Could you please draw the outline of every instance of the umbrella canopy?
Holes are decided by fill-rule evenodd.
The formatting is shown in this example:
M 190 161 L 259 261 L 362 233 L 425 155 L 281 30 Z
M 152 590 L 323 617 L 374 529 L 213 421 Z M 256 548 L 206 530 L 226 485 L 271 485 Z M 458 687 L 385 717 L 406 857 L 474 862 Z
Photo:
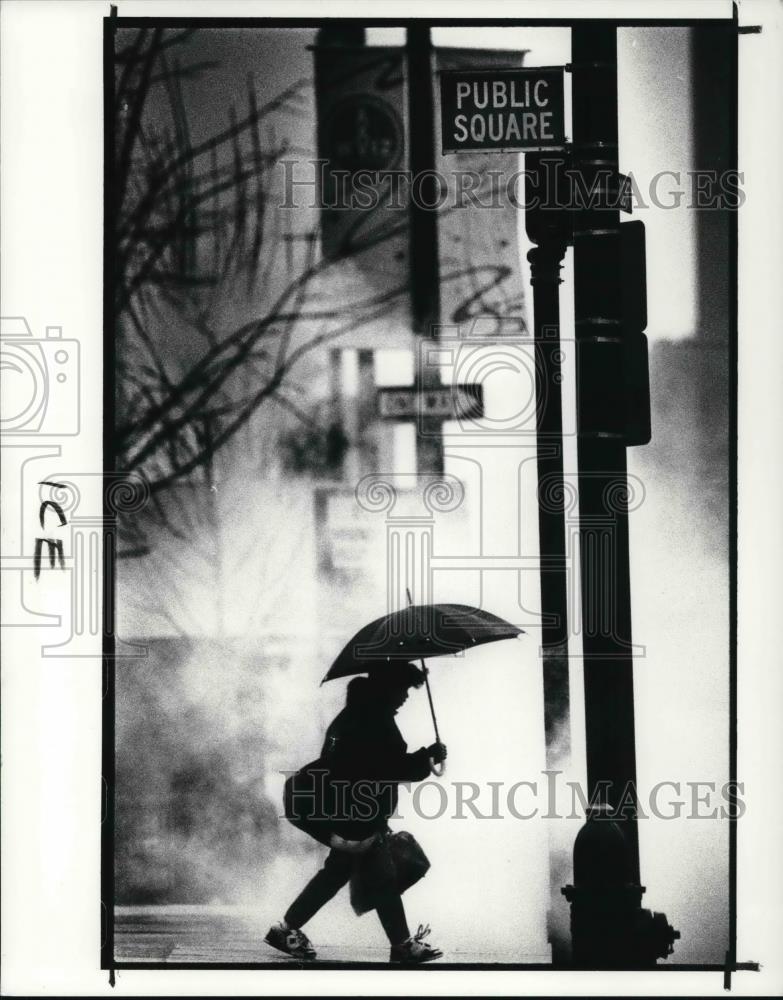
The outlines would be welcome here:
M 346 645 L 322 680 L 325 681 L 361 673 L 394 661 L 408 662 L 428 657 L 454 654 L 482 644 L 518 637 L 524 630 L 486 611 L 459 604 L 435 604 L 431 605 L 414 605 L 379 618 L 362 627 Z

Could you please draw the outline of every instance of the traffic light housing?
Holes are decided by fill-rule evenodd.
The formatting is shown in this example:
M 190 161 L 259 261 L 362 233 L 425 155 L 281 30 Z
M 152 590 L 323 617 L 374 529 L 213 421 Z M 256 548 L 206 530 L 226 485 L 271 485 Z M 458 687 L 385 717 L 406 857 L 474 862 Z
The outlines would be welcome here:
M 579 434 L 586 437 L 620 439 L 628 446 L 647 444 L 651 439 L 650 394 L 647 338 L 643 332 L 647 324 L 645 230 L 643 221 L 633 221 L 619 225 L 619 230 L 576 232 L 573 239 L 589 244 L 591 267 L 576 274 L 575 285 L 577 324 L 577 405 Z M 621 295 L 612 299 L 606 295 L 603 282 L 606 277 L 619 271 L 621 278 Z
M 649 370 L 647 337 L 646 255 L 644 222 L 636 220 L 620 224 L 619 229 L 600 228 L 601 211 L 595 212 L 596 228 L 575 232 L 575 220 L 593 217 L 591 212 L 575 212 L 573 166 L 571 154 L 550 152 L 525 154 L 525 225 L 528 238 L 539 246 L 589 245 L 591 267 L 578 271 L 575 277 L 575 299 L 577 322 L 577 408 L 579 433 L 584 436 L 620 439 L 628 446 L 647 444 L 651 437 Z M 620 296 L 609 293 L 620 273 Z

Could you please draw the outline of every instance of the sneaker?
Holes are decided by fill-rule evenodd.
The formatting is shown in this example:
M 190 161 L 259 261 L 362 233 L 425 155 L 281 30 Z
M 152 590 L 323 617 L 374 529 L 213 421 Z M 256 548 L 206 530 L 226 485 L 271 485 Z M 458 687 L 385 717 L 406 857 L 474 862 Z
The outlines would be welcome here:
M 390 962 L 406 964 L 418 964 L 435 960 L 442 957 L 442 952 L 423 940 L 430 932 L 430 926 L 419 925 L 417 932 L 401 944 L 392 946 L 390 952 Z
M 280 921 L 270 928 L 264 940 L 273 947 L 297 959 L 312 960 L 316 957 L 316 952 L 307 936 L 299 929 L 289 928 Z

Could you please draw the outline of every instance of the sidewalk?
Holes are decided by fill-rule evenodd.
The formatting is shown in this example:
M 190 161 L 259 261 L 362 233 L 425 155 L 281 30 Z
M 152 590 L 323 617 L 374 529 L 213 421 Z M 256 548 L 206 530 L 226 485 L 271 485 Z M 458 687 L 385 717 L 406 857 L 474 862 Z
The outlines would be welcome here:
M 267 945 L 263 940 L 267 928 L 258 926 L 258 914 L 235 906 L 126 906 L 115 908 L 114 958 L 119 968 L 126 964 L 202 964 L 275 965 L 295 967 L 302 965 Z M 384 947 L 373 948 L 317 943 L 318 960 L 304 965 L 322 967 L 388 966 L 388 949 Z M 493 954 L 460 951 L 445 954 L 442 959 L 423 968 L 461 965 L 550 965 L 547 955 Z

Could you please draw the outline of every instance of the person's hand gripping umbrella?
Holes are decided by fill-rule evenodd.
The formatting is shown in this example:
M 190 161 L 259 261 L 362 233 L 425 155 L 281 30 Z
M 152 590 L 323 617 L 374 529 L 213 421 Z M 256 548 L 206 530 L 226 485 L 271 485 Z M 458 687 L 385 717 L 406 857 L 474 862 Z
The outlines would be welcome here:
M 454 654 L 479 645 L 517 637 L 523 630 L 487 611 L 457 604 L 414 605 L 408 590 L 408 607 L 381 617 L 362 627 L 345 646 L 321 682 L 363 673 L 375 669 L 394 669 L 394 665 L 419 660 L 425 677 L 425 682 L 437 743 L 441 743 L 425 658 Z M 445 763 L 438 764 L 431 757 L 430 766 L 436 775 L 444 774 Z

